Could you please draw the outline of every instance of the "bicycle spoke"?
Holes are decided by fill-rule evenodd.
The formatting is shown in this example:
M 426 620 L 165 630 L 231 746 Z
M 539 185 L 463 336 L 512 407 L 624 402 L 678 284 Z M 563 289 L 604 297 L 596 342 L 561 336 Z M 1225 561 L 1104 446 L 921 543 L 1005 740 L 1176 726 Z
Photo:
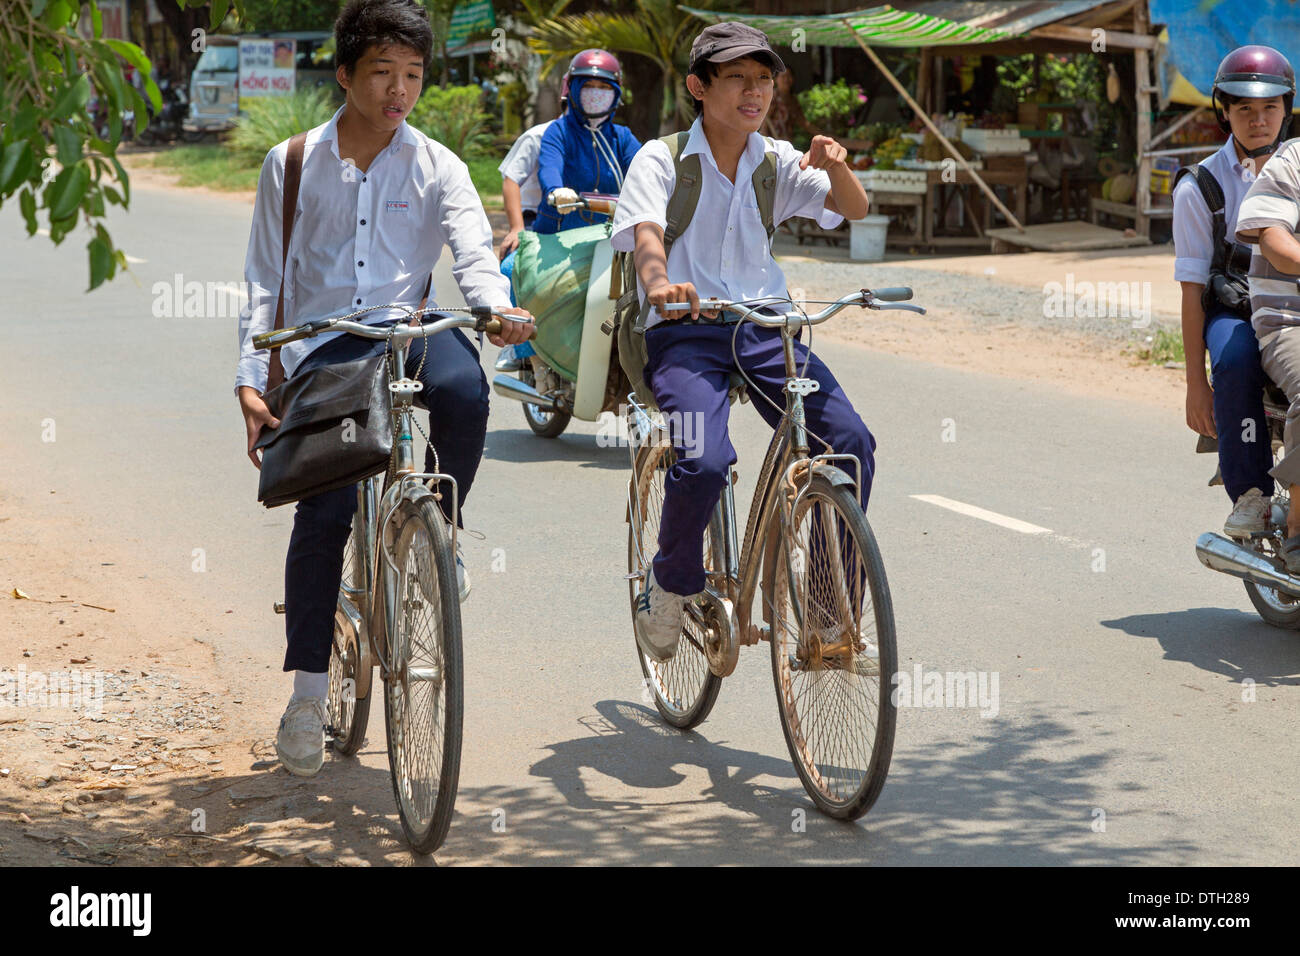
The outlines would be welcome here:
M 788 539 L 792 557 L 790 571 L 779 567 L 773 621 L 774 661 L 777 685 L 791 749 L 811 785 L 832 805 L 851 805 L 866 788 L 875 753 L 882 706 L 881 670 L 877 643 L 876 612 L 868 585 L 866 567 L 848 520 L 833 500 L 810 494 L 801 503 Z

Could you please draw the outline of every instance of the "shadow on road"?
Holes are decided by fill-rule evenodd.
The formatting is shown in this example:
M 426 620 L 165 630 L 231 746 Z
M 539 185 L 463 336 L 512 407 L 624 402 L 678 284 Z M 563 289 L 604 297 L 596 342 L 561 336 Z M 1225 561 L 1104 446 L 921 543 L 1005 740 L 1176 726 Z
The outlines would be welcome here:
M 1094 781 L 1104 780 L 1110 754 L 1042 714 L 1021 724 L 993 723 L 985 733 L 940 742 L 921 755 L 904 747 L 896 751 L 890 777 L 875 808 L 856 824 L 834 821 L 815 812 L 785 756 L 769 757 L 709 740 L 706 732 L 681 733 L 663 725 L 651 707 L 609 699 L 595 705 L 600 716 L 583 721 L 593 733 L 549 745 L 550 754 L 529 768 L 547 787 L 474 791 L 472 799 L 498 807 L 515 837 L 492 855 L 500 862 L 635 863 L 743 863 L 978 864 L 1048 865 L 1101 863 L 1130 865 L 1191 855 L 1198 847 L 1187 839 L 1124 845 L 1093 828 L 1094 809 L 1102 799 Z M 674 798 L 673 789 L 698 769 L 706 772 L 710 784 L 700 797 Z M 1111 781 L 1107 789 L 1144 790 L 1140 783 Z M 620 791 L 601 777 L 641 792 L 602 796 L 601 791 Z
M 1190 663 L 1203 670 L 1239 681 L 1248 678 L 1263 686 L 1300 686 L 1300 632 L 1277 628 L 1263 622 L 1256 614 L 1233 609 L 1203 607 L 1177 611 L 1136 615 L 1099 622 L 1104 626 L 1119 630 L 1136 637 L 1155 638 L 1165 652 L 1165 659 Z
M 615 470 L 626 470 L 630 467 L 627 447 L 615 445 L 600 446 L 595 436 L 587 434 L 567 434 L 554 439 L 540 438 L 527 429 L 505 429 L 495 428 L 488 432 L 484 458 L 500 461 L 518 463 L 569 461 L 577 463 L 582 467 Z

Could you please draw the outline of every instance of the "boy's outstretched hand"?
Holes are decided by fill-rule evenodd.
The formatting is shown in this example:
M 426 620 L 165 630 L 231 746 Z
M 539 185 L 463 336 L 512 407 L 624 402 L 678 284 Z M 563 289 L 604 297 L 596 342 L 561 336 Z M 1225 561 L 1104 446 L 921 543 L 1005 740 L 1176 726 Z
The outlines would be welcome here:
M 526 310 L 519 308 L 504 308 L 497 311 L 503 316 L 517 317 L 522 321 L 511 321 L 503 319 L 501 334 L 488 334 L 488 339 L 494 345 L 500 347 L 511 345 L 520 344 L 528 340 L 535 328 L 532 315 Z
M 812 138 L 809 149 L 802 157 L 799 168 L 803 170 L 811 167 L 817 169 L 827 169 L 845 161 L 847 156 L 847 148 L 837 143 L 831 136 L 817 135 Z

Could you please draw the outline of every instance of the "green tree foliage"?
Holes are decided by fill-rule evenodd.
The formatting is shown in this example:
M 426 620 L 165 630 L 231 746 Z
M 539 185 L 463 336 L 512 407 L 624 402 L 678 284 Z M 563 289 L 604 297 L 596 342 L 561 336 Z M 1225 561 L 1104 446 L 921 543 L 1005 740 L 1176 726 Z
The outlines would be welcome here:
M 244 115 L 231 135 L 230 146 L 246 163 L 259 164 L 273 147 L 301 131 L 312 129 L 329 121 L 336 107 L 330 90 L 325 87 L 297 89 L 292 95 L 250 98 L 243 100 Z
M 530 24 L 535 31 L 528 41 L 533 50 L 544 57 L 543 76 L 558 66 L 564 67 L 572 56 L 587 48 L 601 48 L 621 56 L 629 54 L 644 57 L 658 66 L 665 91 L 660 125 L 670 130 L 689 125 L 693 118 L 693 109 L 684 85 L 684 76 L 688 72 L 691 41 L 704 24 L 696 17 L 680 9 L 676 0 L 630 0 L 630 12 L 611 12 L 596 10 L 580 15 L 556 15 L 547 9 L 548 4 L 532 0 L 526 6 L 527 16 L 546 16 Z M 733 4 L 728 0 L 700 0 L 691 6 L 709 9 L 729 9 Z
M 240 21 L 242 29 L 249 32 L 315 30 L 331 30 L 342 4 L 341 0 L 243 0 Z
M 838 79 L 834 83 L 814 85 L 796 94 L 799 104 L 810 124 L 818 130 L 846 130 L 850 127 L 852 116 L 865 106 L 867 99 L 857 84 L 850 85 L 843 79 Z
M 409 115 L 408 122 L 448 148 L 467 161 L 484 153 L 490 146 L 489 116 L 482 108 L 482 91 L 476 85 L 447 87 L 427 86 Z
M 94 289 L 126 267 L 125 253 L 116 247 L 104 224 L 107 205 L 130 206 L 129 179 L 115 153 L 122 139 L 124 111 L 133 111 L 139 123 L 162 103 L 148 60 L 135 44 L 103 36 L 101 15 L 96 0 L 0 0 L 0 206 L 17 201 L 29 236 L 36 234 L 43 220 L 52 242 L 58 245 L 81 224 L 91 233 L 87 244 L 89 289 Z M 93 96 L 107 108 L 107 138 L 100 137 L 87 107 Z M 211 27 L 219 25 L 231 7 L 231 0 L 212 0 Z M 142 77 L 143 95 L 124 79 L 124 65 L 129 63 Z M 188 7 L 203 7 L 209 0 L 158 0 Z M 76 28 L 84 11 L 84 35 Z

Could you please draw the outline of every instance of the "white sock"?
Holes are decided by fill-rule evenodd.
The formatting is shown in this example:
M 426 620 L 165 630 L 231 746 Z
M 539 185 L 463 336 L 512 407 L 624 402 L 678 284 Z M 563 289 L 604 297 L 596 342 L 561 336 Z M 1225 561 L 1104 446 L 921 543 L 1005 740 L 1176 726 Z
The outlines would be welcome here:
M 294 673 L 294 689 L 292 697 L 296 699 L 310 697 L 324 698 L 327 694 L 328 686 L 328 672 L 316 673 L 297 670 Z

